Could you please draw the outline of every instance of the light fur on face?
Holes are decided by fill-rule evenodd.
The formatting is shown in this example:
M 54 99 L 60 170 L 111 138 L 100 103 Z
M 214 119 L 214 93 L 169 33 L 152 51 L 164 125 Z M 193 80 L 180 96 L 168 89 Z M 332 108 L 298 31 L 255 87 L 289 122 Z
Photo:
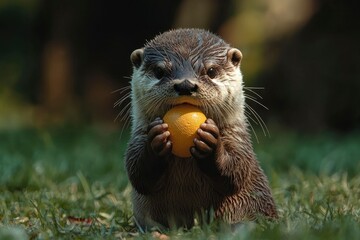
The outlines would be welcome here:
M 134 51 L 132 57 L 132 61 L 134 66 L 131 84 L 132 84 L 132 113 L 133 125 L 146 125 L 156 117 L 161 117 L 174 105 L 186 102 L 197 106 L 202 109 L 208 118 L 212 118 L 217 124 L 226 126 L 242 119 L 245 121 L 244 110 L 244 99 L 242 74 L 240 70 L 241 51 L 231 47 L 217 36 L 205 31 L 201 31 L 198 35 L 194 36 L 189 32 L 182 32 L 183 36 L 172 36 L 179 33 L 170 31 L 166 34 L 158 36 L 146 44 L 145 48 Z M 180 96 L 174 89 L 174 85 L 184 80 L 185 79 L 197 86 L 197 91 L 188 96 Z M 166 76 L 160 79 L 156 78 L 153 71 L 158 71 L 159 68 L 166 72 Z M 205 74 L 210 68 L 214 68 L 216 72 L 216 76 L 211 78 Z M 185 38 L 187 42 L 179 42 Z M 177 39 L 180 41 L 173 41 Z

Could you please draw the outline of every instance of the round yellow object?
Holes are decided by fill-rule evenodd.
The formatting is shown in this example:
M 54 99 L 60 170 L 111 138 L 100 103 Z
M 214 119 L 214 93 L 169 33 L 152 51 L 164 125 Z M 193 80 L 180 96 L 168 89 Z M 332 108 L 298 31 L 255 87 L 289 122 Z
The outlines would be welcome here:
M 181 104 L 172 108 L 167 112 L 163 118 L 164 122 L 168 124 L 168 129 L 170 133 L 170 140 L 172 143 L 172 153 L 177 156 L 185 158 L 191 156 L 190 147 L 194 145 L 192 140 L 197 136 L 196 132 L 200 125 L 206 121 L 206 117 L 202 111 L 194 105 L 186 104 Z

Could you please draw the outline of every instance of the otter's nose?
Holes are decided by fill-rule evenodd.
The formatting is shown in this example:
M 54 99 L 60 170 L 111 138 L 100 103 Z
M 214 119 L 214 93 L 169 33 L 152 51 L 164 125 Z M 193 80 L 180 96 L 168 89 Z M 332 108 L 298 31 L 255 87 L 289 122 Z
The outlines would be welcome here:
M 186 79 L 182 81 L 182 82 L 174 84 L 174 88 L 176 92 L 180 95 L 191 95 L 191 93 L 196 92 L 198 88 L 199 87 L 195 84 L 191 82 L 187 79 Z

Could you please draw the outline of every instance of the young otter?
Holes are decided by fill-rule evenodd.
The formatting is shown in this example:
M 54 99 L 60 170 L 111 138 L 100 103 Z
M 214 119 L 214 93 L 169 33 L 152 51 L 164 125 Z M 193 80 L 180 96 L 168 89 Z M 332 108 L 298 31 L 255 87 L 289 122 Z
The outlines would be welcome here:
M 194 225 L 194 217 L 199 216 L 202 220 L 212 214 L 216 218 L 231 224 L 246 220 L 253 220 L 258 213 L 271 218 L 277 217 L 276 208 L 268 185 L 268 181 L 257 161 L 252 146 L 244 109 L 243 81 L 240 66 L 242 55 L 238 49 L 232 47 L 219 37 L 205 30 L 197 29 L 179 29 L 168 31 L 147 42 L 143 48 L 135 50 L 130 57 L 134 69 L 131 82 L 132 124 L 131 137 L 126 154 L 126 167 L 128 176 L 133 188 L 133 208 L 135 219 L 139 226 L 145 229 L 155 226 L 168 228 L 183 226 L 189 228 Z M 162 118 L 171 107 L 182 103 L 190 103 L 200 108 L 208 118 L 198 131 L 199 138 L 194 139 L 195 146 L 190 149 L 192 157 L 180 158 L 171 153 L 172 144 L 169 139 L 170 133 Z

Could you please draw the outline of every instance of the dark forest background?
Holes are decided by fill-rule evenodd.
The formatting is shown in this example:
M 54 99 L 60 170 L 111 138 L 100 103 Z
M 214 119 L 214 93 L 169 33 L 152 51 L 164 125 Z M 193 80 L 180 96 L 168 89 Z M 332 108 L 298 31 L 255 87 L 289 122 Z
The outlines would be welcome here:
M 106 1 L 90 0 L 86 1 L 54 0 L 1 0 L 0 5 L 0 129 L 26 127 L 45 127 L 50 125 L 75 124 L 93 124 L 116 130 L 122 127 L 121 117 L 115 120 L 123 105 L 114 108 L 114 104 L 121 96 L 121 92 L 116 90 L 128 85 L 132 69 L 129 59 L 131 52 L 161 32 L 175 27 L 201 27 L 217 33 L 232 45 L 243 52 L 242 70 L 247 87 L 265 87 L 256 91 L 264 98 L 259 101 L 270 109 L 265 109 L 254 102 L 248 102 L 262 117 L 270 129 L 274 126 L 304 132 L 315 132 L 332 131 L 344 133 L 350 132 L 360 128 L 360 36 L 359 5 L 357 1 L 331 0 L 295 0 L 289 1 L 273 0 L 269 1 L 253 0 L 176 0 L 172 1 L 158 0 Z

